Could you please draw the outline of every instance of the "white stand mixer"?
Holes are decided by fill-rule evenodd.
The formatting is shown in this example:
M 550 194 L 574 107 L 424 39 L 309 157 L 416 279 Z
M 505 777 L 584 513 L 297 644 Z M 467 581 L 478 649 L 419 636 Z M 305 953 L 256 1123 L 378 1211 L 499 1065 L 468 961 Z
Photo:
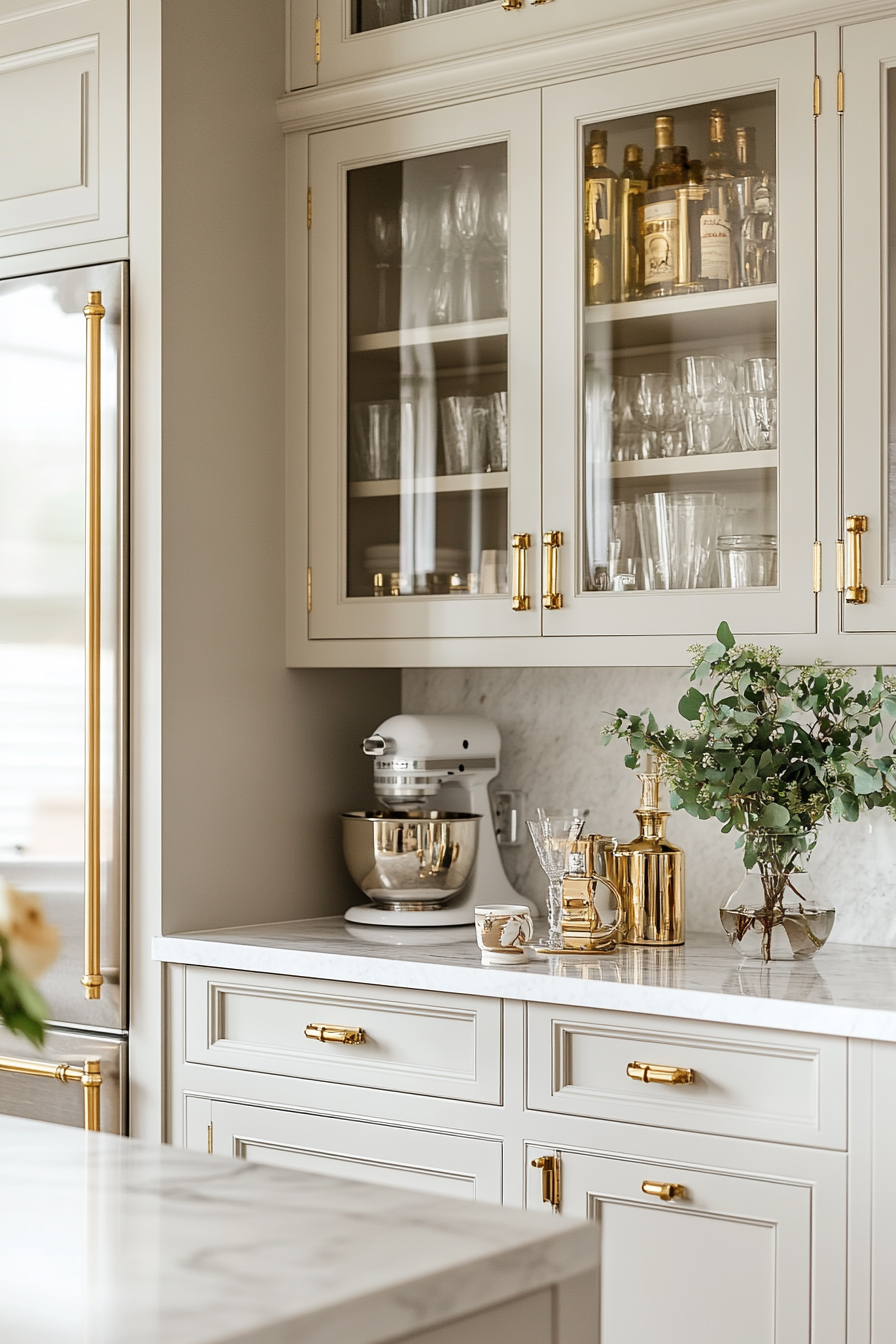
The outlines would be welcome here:
M 477 855 L 472 874 L 459 895 L 436 910 L 387 910 L 368 904 L 353 906 L 344 914 L 347 921 L 360 924 L 404 926 L 444 926 L 472 924 L 476 905 L 497 904 L 529 905 L 512 887 L 505 874 L 497 844 L 487 784 L 498 775 L 500 766 L 500 734 L 493 722 L 473 715 L 397 715 L 385 720 L 363 746 L 364 753 L 374 758 L 374 792 L 384 807 L 396 809 L 430 809 L 477 814 L 481 817 Z

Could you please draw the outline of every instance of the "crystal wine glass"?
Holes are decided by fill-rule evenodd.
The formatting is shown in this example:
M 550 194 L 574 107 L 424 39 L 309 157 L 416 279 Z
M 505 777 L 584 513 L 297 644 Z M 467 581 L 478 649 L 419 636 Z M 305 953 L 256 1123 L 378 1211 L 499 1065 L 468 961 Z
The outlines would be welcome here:
M 482 195 L 476 170 L 470 165 L 462 165 L 458 168 L 453 190 L 453 210 L 454 224 L 461 246 L 463 261 L 463 282 L 461 312 L 461 320 L 468 322 L 474 321 L 473 281 L 473 259 L 480 232 L 482 205 Z
M 578 813 L 578 808 L 568 815 L 547 815 L 543 809 L 538 809 L 538 819 L 527 823 L 542 867 L 549 880 L 548 906 L 549 926 L 548 938 L 541 946 L 562 949 L 561 926 L 561 903 L 562 881 L 566 865 L 569 843 L 578 839 L 586 819 Z
M 507 172 L 501 171 L 494 174 L 485 198 L 484 229 L 486 237 L 495 255 L 495 279 L 496 309 L 498 316 L 507 315 L 508 212 Z
M 453 276 L 457 246 L 457 241 L 454 226 L 452 189 L 450 184 L 439 188 L 434 204 L 432 233 L 437 244 L 439 257 L 438 274 L 433 288 L 432 307 L 432 321 L 436 324 L 447 324 L 453 319 Z
M 378 308 L 377 329 L 385 332 L 387 321 L 387 294 L 388 272 L 392 264 L 398 257 L 401 245 L 400 221 L 398 209 L 386 206 L 372 208 L 368 218 L 368 237 L 370 246 L 376 259 L 376 267 L 378 274 Z

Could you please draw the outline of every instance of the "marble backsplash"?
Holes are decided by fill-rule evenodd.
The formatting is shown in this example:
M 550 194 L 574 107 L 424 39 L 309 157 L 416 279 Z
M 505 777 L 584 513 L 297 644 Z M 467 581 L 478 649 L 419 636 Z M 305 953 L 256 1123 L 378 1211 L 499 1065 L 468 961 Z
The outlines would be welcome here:
M 659 720 L 677 721 L 677 703 L 689 684 L 686 670 L 665 668 L 568 669 L 406 669 L 402 675 L 402 711 L 425 713 L 478 713 L 495 721 L 502 735 L 502 767 L 496 788 L 524 790 L 529 808 L 589 809 L 588 829 L 630 840 L 638 831 L 632 811 L 640 798 L 637 777 L 623 765 L 623 744 L 601 745 L 601 727 L 610 713 L 620 706 L 636 712 L 649 707 Z M 820 898 L 830 899 L 837 911 L 832 941 L 896 947 L 896 824 L 885 814 L 874 811 L 853 824 L 835 823 L 823 828 L 810 866 Z M 738 884 L 743 870 L 732 836 L 723 836 L 717 824 L 674 812 L 668 824 L 669 838 L 685 849 L 687 866 L 687 928 L 694 932 L 718 931 L 718 906 Z M 530 842 L 501 850 L 509 878 L 520 893 L 543 902 L 545 882 Z

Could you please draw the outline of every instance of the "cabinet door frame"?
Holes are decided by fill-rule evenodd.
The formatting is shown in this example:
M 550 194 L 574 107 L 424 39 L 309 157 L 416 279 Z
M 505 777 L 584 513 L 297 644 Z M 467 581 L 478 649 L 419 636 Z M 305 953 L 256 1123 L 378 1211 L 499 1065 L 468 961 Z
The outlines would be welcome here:
M 887 71 L 896 66 L 896 18 L 853 24 L 842 28 L 842 66 L 848 98 L 841 120 L 842 152 L 842 307 L 841 538 L 846 538 L 846 517 L 861 513 L 868 517 L 868 532 L 862 537 L 863 579 L 869 597 L 865 604 L 842 603 L 842 630 L 847 633 L 896 631 L 896 572 L 887 580 L 887 531 L 888 493 L 896 486 L 888 469 L 888 361 L 893 342 L 887 327 L 887 281 Z
M 540 94 L 529 91 L 310 136 L 309 176 L 313 207 L 309 252 L 309 558 L 314 586 L 308 627 L 310 639 L 536 636 L 541 630 L 540 607 L 532 586 L 537 580 L 537 563 L 530 559 L 531 610 L 514 613 L 509 592 L 501 596 L 366 598 L 346 597 L 347 404 L 346 221 L 348 171 L 362 166 L 457 150 L 477 143 L 508 143 L 509 245 L 508 401 L 510 470 L 507 547 L 514 532 L 529 532 L 536 547 L 540 506 L 540 418 L 541 314 L 537 277 L 540 273 Z
M 710 633 L 724 618 L 739 635 L 816 632 L 813 555 L 816 527 L 814 119 L 811 105 L 816 53 L 813 33 L 704 55 L 691 56 L 643 69 L 599 76 L 552 87 L 544 90 L 544 399 L 543 526 L 565 534 L 560 553 L 561 609 L 544 612 L 544 633 L 549 636 Z M 778 356 L 785 396 L 779 397 L 778 526 L 779 587 L 773 591 L 715 590 L 587 594 L 581 590 L 582 316 L 580 197 L 583 128 L 586 124 L 772 89 L 778 98 L 778 147 L 779 255 L 784 255 L 777 288 Z

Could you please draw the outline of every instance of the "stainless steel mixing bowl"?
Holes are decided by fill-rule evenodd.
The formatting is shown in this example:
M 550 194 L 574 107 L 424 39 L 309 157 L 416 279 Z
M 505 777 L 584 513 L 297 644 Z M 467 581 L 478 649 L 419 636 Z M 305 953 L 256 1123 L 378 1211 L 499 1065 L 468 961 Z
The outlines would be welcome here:
M 396 911 L 436 910 L 461 892 L 471 873 L 477 855 L 480 817 L 475 814 L 416 811 L 387 813 L 355 812 L 342 814 L 344 855 L 352 878 L 365 895 L 379 908 Z

